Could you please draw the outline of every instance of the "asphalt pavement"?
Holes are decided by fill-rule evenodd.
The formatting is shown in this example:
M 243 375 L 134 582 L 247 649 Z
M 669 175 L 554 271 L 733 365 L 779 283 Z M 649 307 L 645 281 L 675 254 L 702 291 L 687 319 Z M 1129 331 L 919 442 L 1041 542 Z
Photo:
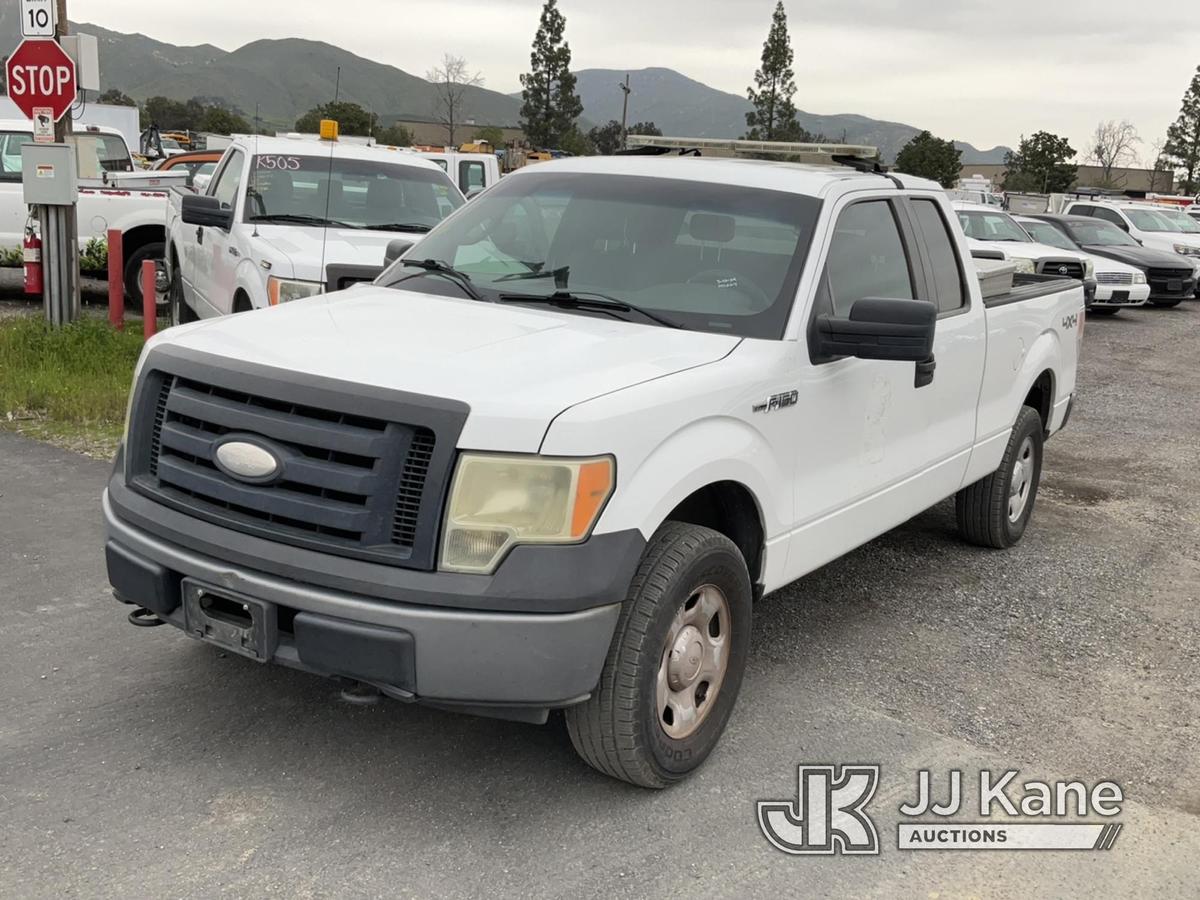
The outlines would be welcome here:
M 463 717 L 390 701 L 366 708 L 345 704 L 329 681 L 224 655 L 169 628 L 134 629 L 108 593 L 98 504 L 108 465 L 0 432 L 0 897 L 869 896 L 891 898 L 1197 896 L 1200 852 L 1200 476 L 1197 471 L 1200 430 L 1200 303 L 1174 310 L 1143 310 L 1088 322 L 1078 408 L 1069 429 L 1049 444 L 1044 487 L 1031 528 L 1019 548 L 1002 554 L 966 547 L 954 535 L 952 506 L 943 504 L 757 605 L 749 673 L 729 729 L 713 758 L 690 781 L 664 792 L 651 793 L 608 780 L 576 760 L 560 719 L 542 727 Z M 936 772 L 1021 769 L 1021 778 L 1115 780 L 1125 791 L 1120 839 L 1109 852 L 898 851 L 895 828 L 921 768 Z M 883 839 L 881 856 L 793 858 L 770 847 L 756 825 L 755 801 L 795 799 L 797 763 L 880 764 L 881 787 L 869 806 Z

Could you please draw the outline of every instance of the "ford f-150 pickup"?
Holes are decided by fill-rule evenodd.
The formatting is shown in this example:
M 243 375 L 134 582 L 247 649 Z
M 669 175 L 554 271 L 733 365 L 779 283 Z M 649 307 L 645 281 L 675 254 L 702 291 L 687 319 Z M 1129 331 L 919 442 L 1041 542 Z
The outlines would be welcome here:
M 175 324 L 280 304 L 374 279 L 384 268 L 387 245 L 404 234 L 412 238 L 426 233 L 466 201 L 439 166 L 407 151 L 295 138 L 238 137 L 231 143 L 203 194 L 176 188 L 167 209 L 169 302 Z
M 664 787 L 696 770 L 717 744 L 734 707 L 750 652 L 754 602 L 950 497 L 964 539 L 987 548 L 1009 548 L 1024 535 L 1036 502 L 1045 441 L 1068 422 L 1085 319 L 1081 283 L 1031 274 L 984 302 L 958 218 L 938 184 L 915 178 L 763 161 L 631 157 L 559 160 L 512 174 L 443 222 L 367 286 L 168 330 L 148 344 L 137 368 L 125 439 L 103 499 L 108 573 L 117 598 L 227 652 L 371 685 L 388 697 L 537 723 L 561 707 L 577 752 L 599 771 L 646 787 Z

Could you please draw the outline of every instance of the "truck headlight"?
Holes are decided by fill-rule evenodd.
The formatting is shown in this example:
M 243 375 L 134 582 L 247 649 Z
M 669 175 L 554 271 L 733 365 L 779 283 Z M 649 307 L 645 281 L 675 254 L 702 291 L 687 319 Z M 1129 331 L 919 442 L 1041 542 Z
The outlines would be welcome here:
M 1015 265 L 1017 274 L 1036 274 L 1036 269 L 1035 265 L 1032 260 L 1020 258 L 1016 258 L 1011 260 Z
M 1085 260 L 1085 271 L 1084 275 L 1085 279 L 1089 279 L 1095 276 L 1095 265 L 1093 260 Z
M 273 276 L 268 279 L 268 300 L 271 307 L 296 300 L 314 296 L 323 292 L 325 286 L 318 282 L 278 278 Z
M 1134 273 L 1132 283 L 1135 285 L 1143 285 L 1147 284 L 1147 275 L 1143 272 L 1139 271 Z
M 568 544 L 586 541 L 615 485 L 615 465 L 612 458 L 569 459 L 465 453 L 459 459 L 451 490 L 443 535 L 440 563 L 440 570 L 478 574 L 491 574 L 510 548 L 519 544 Z
M 1177 254 L 1192 257 L 1200 257 L 1200 248 L 1190 246 L 1183 244 L 1175 244 L 1174 249 Z

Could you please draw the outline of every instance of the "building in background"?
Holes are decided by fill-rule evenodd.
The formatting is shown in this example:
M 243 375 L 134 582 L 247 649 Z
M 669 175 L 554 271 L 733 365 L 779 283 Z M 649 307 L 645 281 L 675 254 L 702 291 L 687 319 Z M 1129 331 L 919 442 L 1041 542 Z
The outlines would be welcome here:
M 1175 175 L 1173 171 L 1157 171 L 1134 168 L 1117 168 L 1112 170 L 1110 184 L 1104 184 L 1103 170 L 1096 166 L 1080 165 L 1074 188 L 1094 188 L 1105 187 L 1134 194 L 1147 193 L 1173 193 L 1175 188 Z M 1007 168 L 1002 164 L 963 165 L 960 177 L 964 179 L 980 176 L 992 182 L 998 189 L 1002 189 Z

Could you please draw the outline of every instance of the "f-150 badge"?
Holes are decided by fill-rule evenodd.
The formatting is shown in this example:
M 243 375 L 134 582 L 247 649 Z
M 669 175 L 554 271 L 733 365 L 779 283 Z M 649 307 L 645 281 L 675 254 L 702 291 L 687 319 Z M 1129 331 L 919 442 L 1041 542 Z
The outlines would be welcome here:
M 785 409 L 794 406 L 798 404 L 798 391 L 793 391 L 777 394 L 772 396 L 764 403 L 753 406 L 752 413 L 768 413 Z

